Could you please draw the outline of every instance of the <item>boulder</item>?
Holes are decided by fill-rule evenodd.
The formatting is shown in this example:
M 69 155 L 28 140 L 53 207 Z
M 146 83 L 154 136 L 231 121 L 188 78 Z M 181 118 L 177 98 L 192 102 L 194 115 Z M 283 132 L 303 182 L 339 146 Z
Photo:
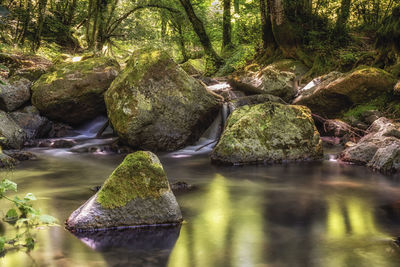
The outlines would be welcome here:
M 16 110 L 30 100 L 31 95 L 30 92 L 31 81 L 24 78 L 15 78 L 4 82 L 6 83 L 0 85 L 0 109 L 8 112 Z
M 394 94 L 396 95 L 400 95 L 400 79 L 395 86 L 394 89 Z
M 297 93 L 297 89 L 295 87 L 296 74 L 292 72 L 288 71 L 283 71 L 278 69 L 274 66 L 270 65 L 260 71 L 254 73 L 250 72 L 240 77 L 237 77 L 229 80 L 229 84 L 236 90 L 242 91 L 248 94 L 268 94 L 280 97 L 287 102 L 291 102 L 294 98 Z
M 344 112 L 348 110 L 353 106 L 366 103 L 377 97 L 388 93 L 392 93 L 397 80 L 391 75 L 383 70 L 371 67 L 363 67 L 346 74 L 330 74 L 329 77 L 319 84 L 312 86 L 306 90 L 301 90 L 301 94 L 294 100 L 293 104 L 304 105 L 310 108 L 313 113 L 329 118 L 337 118 Z
M 182 220 L 181 212 L 175 197 L 170 188 L 168 180 L 161 164 L 157 156 L 150 152 L 139 151 L 128 155 L 105 182 L 99 191 L 77 210 L 73 212 L 66 222 L 67 228 L 74 231 L 83 231 L 114 228 L 119 227 L 139 226 L 169 224 L 179 224 Z
M 349 162 L 361 165 L 366 165 L 371 168 L 384 173 L 394 173 L 400 171 L 400 124 L 382 117 L 374 122 L 369 129 L 369 134 L 365 135 L 358 143 L 348 147 L 340 154 L 340 159 L 345 162 Z
M 18 112 L 14 112 L 9 114 L 9 115 L 26 133 L 28 139 L 34 139 L 47 137 L 47 136 L 50 131 L 52 127 L 52 123 L 46 118 L 34 113 Z
M 284 105 L 279 103 L 267 102 L 267 103 L 250 106 L 244 106 L 234 111 L 229 118 L 225 130 L 213 151 L 211 157 L 212 161 L 216 163 L 229 164 L 239 164 L 270 163 L 291 161 L 314 160 L 321 159 L 323 155 L 322 146 L 322 142 L 313 121 L 310 110 L 306 107 L 298 106 Z
M 15 159 L 9 156 L 2 152 L 0 152 L 0 168 L 11 168 L 15 167 L 18 163 L 19 162 Z
M 119 65 L 115 60 L 107 58 L 91 58 L 86 60 L 72 63 L 68 63 L 57 65 L 54 71 L 41 76 L 39 80 L 36 81 L 32 87 L 32 102 L 34 106 L 38 108 L 41 114 L 53 120 L 74 124 L 80 124 L 105 113 L 104 93 L 117 75 L 119 71 Z
M 5 112 L 4 111 L 0 111 L 0 145 L 7 149 L 21 149 L 26 139 L 26 134 L 24 130 Z
M 213 94 L 200 82 L 190 76 L 163 51 L 143 49 L 135 52 L 125 68 L 112 84 L 105 95 L 105 101 L 107 106 L 108 116 L 113 127 L 123 142 L 131 146 L 149 149 L 153 151 L 171 151 L 179 149 L 197 140 L 212 122 L 218 113 L 221 104 L 217 96 Z

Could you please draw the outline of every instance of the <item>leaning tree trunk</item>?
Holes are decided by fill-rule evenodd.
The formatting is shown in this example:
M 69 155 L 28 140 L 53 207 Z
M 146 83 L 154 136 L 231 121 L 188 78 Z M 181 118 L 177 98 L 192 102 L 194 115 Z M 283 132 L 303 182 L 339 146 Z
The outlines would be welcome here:
M 222 50 L 223 52 L 223 50 L 232 46 L 231 31 L 232 33 L 231 18 L 231 0 L 223 0 L 223 33 Z
M 194 11 L 193 7 L 190 0 L 179 0 L 185 11 L 189 20 L 191 23 L 195 32 L 199 38 L 204 50 L 206 58 L 206 74 L 214 74 L 218 69 L 222 65 L 223 61 L 217 54 L 212 46 L 211 42 L 207 34 L 202 21 L 198 18 Z

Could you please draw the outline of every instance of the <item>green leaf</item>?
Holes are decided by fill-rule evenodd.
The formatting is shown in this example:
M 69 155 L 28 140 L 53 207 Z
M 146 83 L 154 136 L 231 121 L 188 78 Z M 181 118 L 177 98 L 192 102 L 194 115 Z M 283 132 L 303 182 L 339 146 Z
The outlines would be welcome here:
M 29 251 L 33 249 L 35 245 L 35 242 L 33 238 L 31 237 L 29 237 L 25 239 L 25 243 L 26 243 L 25 245 L 28 249 Z
M 5 237 L 1 236 L 0 239 L 0 252 L 3 252 L 4 251 L 5 241 L 6 241 Z
M 0 183 L 0 192 L 5 192 L 10 190 L 13 191 L 15 191 L 16 193 L 17 189 L 17 184 L 7 179 L 3 179 Z
M 37 200 L 35 196 L 31 193 L 27 193 L 25 197 L 23 198 L 26 200 L 34 201 Z
M 18 218 L 19 217 L 17 211 L 15 209 L 12 209 L 8 210 L 8 211 L 6 215 L 5 220 L 9 222 L 12 221 L 16 221 Z

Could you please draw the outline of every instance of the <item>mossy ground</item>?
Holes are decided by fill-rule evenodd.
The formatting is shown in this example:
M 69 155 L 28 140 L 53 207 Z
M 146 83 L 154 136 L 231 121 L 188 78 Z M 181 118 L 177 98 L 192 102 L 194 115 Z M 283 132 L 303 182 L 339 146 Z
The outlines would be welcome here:
M 104 208 L 114 208 L 123 207 L 128 202 L 136 198 L 158 198 L 163 191 L 169 190 L 169 184 L 165 173 L 161 164 L 154 159 L 155 155 L 150 152 L 139 151 L 128 155 L 124 160 L 114 171 L 104 184 L 98 193 L 97 200 Z

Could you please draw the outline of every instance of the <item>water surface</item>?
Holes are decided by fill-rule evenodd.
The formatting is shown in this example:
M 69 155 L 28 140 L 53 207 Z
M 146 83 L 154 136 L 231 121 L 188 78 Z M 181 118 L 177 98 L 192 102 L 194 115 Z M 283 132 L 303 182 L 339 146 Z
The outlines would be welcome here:
M 196 155 L 189 157 L 178 157 L 174 154 L 162 154 L 160 158 L 171 182 L 184 181 L 197 187 L 193 192 L 176 195 L 186 222 L 180 227 L 170 228 L 131 230 L 77 237 L 60 227 L 44 228 L 37 232 L 37 248 L 29 255 L 23 252 L 11 253 L 0 259 L 0 266 L 183 266 L 367 266 L 400 266 L 400 252 L 391 241 L 392 237 L 400 235 L 400 215 L 387 205 L 400 200 L 400 184 L 398 179 L 374 173 L 363 167 L 345 165 L 327 160 L 323 162 L 267 166 L 227 167 L 211 165 L 207 155 Z M 36 204 L 43 212 L 55 216 L 62 222 L 94 193 L 90 188 L 101 184 L 124 157 L 120 155 L 70 153 L 63 150 L 35 150 L 40 159 L 22 163 L 12 172 L 2 172 L 2 176 L 18 183 L 20 196 L 32 191 L 39 199 Z

